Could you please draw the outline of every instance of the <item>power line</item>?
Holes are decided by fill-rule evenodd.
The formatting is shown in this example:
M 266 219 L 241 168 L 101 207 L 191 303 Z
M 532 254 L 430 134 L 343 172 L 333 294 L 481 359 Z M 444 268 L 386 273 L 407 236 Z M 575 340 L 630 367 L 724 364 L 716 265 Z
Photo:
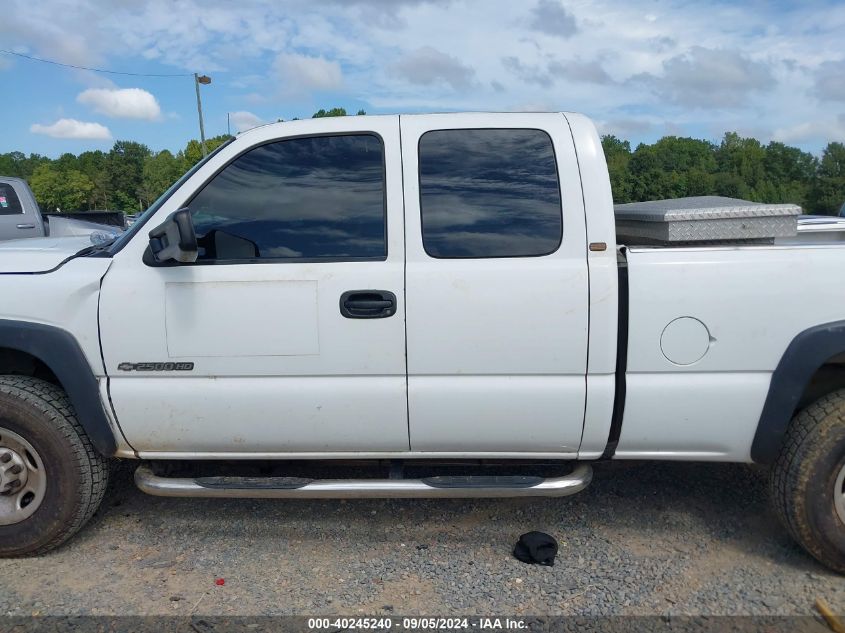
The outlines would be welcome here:
M 128 76 L 147 77 L 190 77 L 194 74 L 192 73 L 157 74 L 124 72 L 75 65 L 34 57 L 20 53 L 8 50 L 0 49 L 0 53 L 16 56 L 32 61 L 70 68 L 102 73 Z

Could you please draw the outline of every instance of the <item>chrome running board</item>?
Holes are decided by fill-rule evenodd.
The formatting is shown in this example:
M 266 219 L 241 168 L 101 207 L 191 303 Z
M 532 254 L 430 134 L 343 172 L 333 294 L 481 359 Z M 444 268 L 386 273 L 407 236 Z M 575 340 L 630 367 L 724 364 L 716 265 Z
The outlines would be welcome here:
M 253 498 L 306 498 L 311 499 L 330 498 L 461 498 L 558 497 L 574 494 L 584 489 L 592 481 L 592 469 L 590 465 L 579 462 L 570 474 L 557 478 L 482 476 L 458 477 L 433 477 L 422 479 L 354 479 L 314 480 L 298 478 L 271 477 L 265 478 L 243 477 L 172 478 L 155 475 L 148 464 L 139 465 L 135 473 L 135 484 L 145 493 L 157 496 L 180 497 Z

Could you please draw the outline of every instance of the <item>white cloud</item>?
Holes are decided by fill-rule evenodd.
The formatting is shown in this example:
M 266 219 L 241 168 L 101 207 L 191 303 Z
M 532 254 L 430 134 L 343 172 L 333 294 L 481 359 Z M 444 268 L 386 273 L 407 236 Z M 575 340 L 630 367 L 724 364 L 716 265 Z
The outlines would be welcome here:
M 845 102 L 845 59 L 826 62 L 820 65 L 815 75 L 815 93 L 821 100 Z
M 542 32 L 549 35 L 566 38 L 573 36 L 578 30 L 576 22 L 574 18 L 560 3 L 555 0 L 540 0 L 537 5 L 533 8 L 532 13 L 531 27 L 535 30 Z
M 73 139 L 110 140 L 112 136 L 108 128 L 96 122 L 85 122 L 74 119 L 67 118 L 63 118 L 50 125 L 34 124 L 30 126 L 30 132 L 49 136 L 54 138 Z
M 581 59 L 576 58 L 560 62 L 554 61 L 549 64 L 549 72 L 555 76 L 559 76 L 574 82 L 590 83 L 607 85 L 615 83 L 599 60 L 582 61 Z
M 528 84 L 535 84 L 543 88 L 550 88 L 554 81 L 546 68 L 541 68 L 535 65 L 528 65 L 524 63 L 516 56 L 509 56 L 502 59 L 503 66 L 510 72 Z
M 135 119 L 156 120 L 161 117 L 161 109 L 156 99 L 151 93 L 139 88 L 117 89 L 98 88 L 85 90 L 77 96 L 77 101 L 82 104 L 90 106 L 97 112 L 113 118 L 128 118 Z
M 230 122 L 238 133 L 256 127 L 265 123 L 260 117 L 248 111 L 238 111 L 230 114 Z
M 662 98 L 680 105 L 690 107 L 734 107 L 743 105 L 751 94 L 767 90 L 776 86 L 776 81 L 769 65 L 751 59 L 738 50 L 710 49 L 695 45 L 687 53 L 664 60 L 662 77 L 644 73 L 639 79 L 652 86 L 655 92 Z
M 425 46 L 410 53 L 393 66 L 394 73 L 412 83 L 422 85 L 430 85 L 442 81 L 449 85 L 455 90 L 462 90 L 471 86 L 475 71 L 455 57 L 446 54 L 429 46 Z
M 578 58 L 562 61 L 553 60 L 543 67 L 523 64 L 517 57 L 510 56 L 502 59 L 503 66 L 512 73 L 528 84 L 535 84 L 545 88 L 551 88 L 559 77 L 572 82 L 610 85 L 614 82 L 599 60 L 583 61 Z
M 773 135 L 773 139 L 787 143 L 803 143 L 814 142 L 825 144 L 830 141 L 845 138 L 845 115 L 840 115 L 833 119 L 827 119 L 808 121 L 782 128 L 776 129 Z
M 284 83 L 281 87 L 283 92 L 300 93 L 312 91 L 327 91 L 341 88 L 343 81 L 343 77 L 340 65 L 337 61 L 330 61 L 322 57 L 314 57 L 298 54 L 283 54 L 278 56 L 273 64 L 273 68 L 279 79 Z
M 632 136 L 640 137 L 653 131 L 655 127 L 655 123 L 646 119 L 630 117 L 631 118 L 621 118 L 608 121 L 596 121 L 600 134 L 611 134 L 623 139 L 627 139 Z

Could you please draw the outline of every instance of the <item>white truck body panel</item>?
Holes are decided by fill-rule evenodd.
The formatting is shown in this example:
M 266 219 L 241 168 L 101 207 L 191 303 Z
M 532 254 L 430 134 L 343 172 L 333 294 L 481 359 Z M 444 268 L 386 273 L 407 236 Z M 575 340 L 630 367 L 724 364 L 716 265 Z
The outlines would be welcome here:
M 0 256 L 3 262 L 2 273 L 27 273 L 46 272 L 58 266 L 65 260 L 92 243 L 88 236 L 78 237 L 38 237 L 23 239 L 17 239 L 0 242 Z
M 588 261 L 589 287 L 589 319 L 587 388 L 583 431 L 578 456 L 582 459 L 598 458 L 603 454 L 608 440 L 615 400 L 618 316 L 619 300 L 615 228 L 613 217 L 613 202 L 610 182 L 604 155 L 596 128 L 588 118 L 579 114 L 565 113 L 576 152 L 586 225 L 586 253 Z M 606 245 L 603 250 L 591 250 L 589 244 Z
M 659 458 L 746 461 L 768 391 L 771 376 L 788 345 L 801 332 L 816 325 L 841 320 L 845 310 L 845 297 L 824 271 L 833 276 L 840 267 L 845 250 L 838 246 L 809 245 L 805 246 L 736 246 L 659 249 L 655 248 L 634 248 L 628 251 L 630 310 L 627 374 L 628 390 L 617 458 Z M 679 317 L 693 317 L 705 325 L 712 339 L 701 360 L 682 366 L 667 359 L 660 347 L 665 328 Z
M 0 319 L 29 322 L 54 326 L 70 332 L 79 344 L 94 374 L 101 377 L 105 374 L 100 353 L 97 307 L 100 294 L 100 282 L 112 262 L 105 258 L 77 258 L 62 266 L 60 274 L 0 274 L 0 282 L 2 286 L 0 306 Z M 38 256 L 32 259 L 36 267 L 44 264 Z

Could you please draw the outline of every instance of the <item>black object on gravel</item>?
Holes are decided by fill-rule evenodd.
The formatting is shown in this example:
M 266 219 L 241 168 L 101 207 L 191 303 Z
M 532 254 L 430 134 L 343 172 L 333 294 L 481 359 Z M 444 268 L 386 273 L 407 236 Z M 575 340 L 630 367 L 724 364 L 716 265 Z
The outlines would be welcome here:
M 533 564 L 538 564 L 548 566 L 553 566 L 558 550 L 558 544 L 554 537 L 545 533 L 536 531 L 532 531 L 521 535 L 513 550 L 513 556 L 524 563 Z

